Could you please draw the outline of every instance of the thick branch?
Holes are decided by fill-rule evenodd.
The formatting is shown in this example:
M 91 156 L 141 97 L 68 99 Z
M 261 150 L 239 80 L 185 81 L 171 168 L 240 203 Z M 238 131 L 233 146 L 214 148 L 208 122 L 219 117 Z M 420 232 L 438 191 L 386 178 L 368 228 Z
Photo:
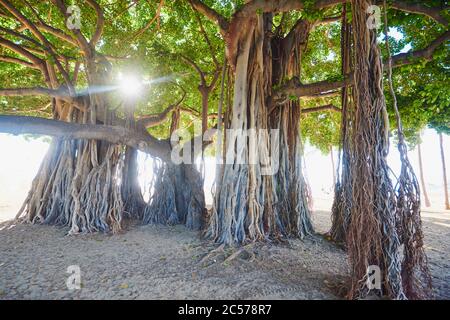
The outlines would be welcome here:
M 96 29 L 90 41 L 90 44 L 94 47 L 100 39 L 102 35 L 105 22 L 104 17 L 103 11 L 99 4 L 95 1 L 93 0 L 87 0 L 87 3 L 96 11 L 97 19 Z
M 160 2 L 157 8 L 155 16 L 141 29 L 134 34 L 132 38 L 133 39 L 135 39 L 141 35 L 156 21 L 157 21 L 157 26 L 159 31 L 160 18 L 161 10 L 165 0 L 160 0 Z
M 178 107 L 184 100 L 186 96 L 186 91 L 180 86 L 183 91 L 183 96 L 175 104 L 171 105 L 164 110 L 163 112 L 142 117 L 137 121 L 138 125 L 142 127 L 147 128 L 159 125 L 165 121 L 169 113 Z
M 201 81 L 202 85 L 207 86 L 206 83 L 205 75 L 204 73 L 198 65 L 191 59 L 184 55 L 180 55 L 180 56 L 185 62 L 193 67 L 199 74 Z
M 56 90 L 42 87 L 35 87 L 33 88 L 16 88 L 0 89 L 0 96 L 46 96 L 58 98 L 72 100 L 68 92 L 64 90 L 60 89 Z
M 307 97 L 314 96 L 326 92 L 342 88 L 343 87 L 351 85 L 353 82 L 353 76 L 349 76 L 343 80 L 338 81 L 334 82 L 326 81 L 322 81 L 310 84 L 303 84 L 295 77 L 289 81 L 278 90 L 275 93 L 273 97 L 276 100 L 280 99 L 286 96 Z
M 0 31 L 2 31 L 13 36 L 20 38 L 29 42 L 39 47 L 43 47 L 42 46 L 39 42 L 32 38 L 24 35 L 16 31 L 6 28 L 0 26 Z
M 68 87 L 71 88 L 71 84 L 69 75 L 59 62 L 57 55 L 53 49 L 52 45 L 31 21 L 28 19 L 7 0 L 0 0 L 0 3 L 13 15 L 22 23 L 26 26 L 35 37 L 40 40 L 47 49 L 54 59 L 55 63 L 63 77 Z
M 353 85 L 353 76 L 349 75 L 346 79 L 334 82 L 325 81 L 309 84 L 303 84 L 296 78 L 291 79 L 284 85 L 280 89 L 276 90 L 272 97 L 272 101 L 280 101 L 290 96 L 305 97 L 310 97 L 351 85 Z M 414 63 L 421 59 L 431 60 L 436 49 L 446 41 L 450 39 L 450 32 L 449 30 L 435 40 L 427 47 L 423 49 L 407 53 L 402 53 L 392 57 L 393 67 L 399 67 L 405 65 Z
M 448 21 L 441 13 L 443 9 L 439 8 L 428 7 L 420 3 L 412 3 L 409 1 L 398 0 L 394 0 L 389 7 L 402 11 L 410 13 L 420 14 L 425 15 L 429 17 L 439 23 L 446 26 L 448 25 Z M 376 3 L 382 4 L 384 2 L 381 0 Z M 444 9 L 447 10 L 448 10 L 448 7 Z
M 80 30 L 74 29 L 70 31 L 74 34 L 75 34 L 78 44 L 86 56 L 91 56 L 92 52 L 91 53 L 91 48 L 88 42 L 81 32 Z M 55 4 L 58 8 L 62 15 L 67 19 L 69 18 L 69 14 L 67 12 L 67 8 L 63 0 L 51 0 L 51 2 Z
M 73 38 L 66 34 L 61 30 L 53 27 L 45 23 L 45 21 L 40 17 L 38 13 L 28 1 L 23 0 L 25 3 L 34 14 L 38 21 L 35 23 L 36 27 L 45 31 L 63 40 L 76 46 L 77 44 L 75 40 Z M 29 28 L 25 24 L 21 27 L 19 31 L 21 32 Z
M 39 22 L 37 25 L 38 28 L 43 30 L 44 31 L 57 37 L 62 40 L 66 41 L 68 43 L 78 47 L 78 45 L 75 39 L 74 39 L 69 35 L 65 33 L 61 30 L 53 27 L 44 23 L 45 22 Z
M 34 55 L 30 52 L 26 50 L 23 46 L 20 46 L 11 41 L 4 38 L 0 37 L 0 46 L 2 46 L 9 49 L 14 52 L 28 59 L 37 65 L 43 65 L 43 60 Z
M 234 15 L 237 17 L 246 17 L 251 16 L 259 12 L 263 12 L 267 13 L 272 12 L 287 12 L 295 10 L 301 10 L 305 8 L 304 1 L 298 0 L 273 0 L 269 1 L 265 0 L 250 0 Z M 321 9 L 333 6 L 347 1 L 345 0 L 317 0 L 312 8 L 317 9 Z
M 205 29 L 204 29 L 202 21 L 198 13 L 195 14 L 200 27 L 200 29 L 203 35 L 211 53 L 212 58 L 216 68 L 219 68 L 219 63 L 216 58 L 215 51 L 210 40 L 209 39 L 208 35 Z
M 314 27 L 318 26 L 325 25 L 336 22 L 340 21 L 343 18 L 340 16 L 337 16 L 333 17 L 326 17 L 321 20 L 316 21 L 313 26 Z
M 47 135 L 57 137 L 64 139 L 89 139 L 102 140 L 116 144 L 123 144 L 138 149 L 155 157 L 161 158 L 166 161 L 170 161 L 170 147 L 168 142 L 158 140 L 147 133 L 128 129 L 117 126 L 93 125 L 72 123 L 35 117 L 17 116 L 10 116 L 0 115 L 0 132 L 15 134 L 30 134 Z
M 237 17 L 246 17 L 254 15 L 258 12 L 286 12 L 294 10 L 300 10 L 305 9 L 305 1 L 297 0 L 250 0 L 234 15 Z M 391 2 L 391 7 L 398 10 L 412 13 L 425 15 L 431 18 L 437 22 L 446 26 L 449 23 L 441 13 L 442 9 L 437 7 L 431 8 L 419 3 L 412 3 L 409 1 L 395 0 Z M 316 0 L 313 6 L 314 9 L 323 9 L 347 2 L 349 0 Z M 378 0 L 376 4 L 382 4 L 383 0 Z
M 156 126 L 164 122 L 167 118 L 168 114 L 176 108 L 176 105 L 170 105 L 170 106 L 160 113 L 156 114 L 153 114 L 141 117 L 138 121 L 137 120 L 139 126 L 140 125 L 143 127 L 147 128 Z
M 23 65 L 24 66 L 35 69 L 39 69 L 39 67 L 34 64 L 24 60 L 18 58 L 7 56 L 2 55 L 1 57 L 0 55 L 0 61 L 6 62 Z
M 179 109 L 183 112 L 191 115 L 198 118 L 201 118 L 202 116 L 201 112 L 198 111 L 190 107 L 184 106 L 180 106 Z M 218 117 L 218 113 L 209 113 L 208 116 L 208 118 L 214 119 Z
M 433 55 L 436 49 L 442 44 L 450 39 L 450 31 L 449 30 L 429 44 L 430 45 L 423 49 L 415 51 L 404 53 L 399 54 L 392 57 L 393 67 L 397 67 L 417 62 L 417 60 L 424 59 L 430 62 L 433 58 Z
M 300 110 L 302 114 L 311 113 L 316 112 L 329 110 L 332 111 L 341 112 L 341 109 L 337 107 L 332 104 L 330 104 L 326 105 L 317 107 L 313 107 Z
M 304 102 L 305 101 L 318 99 L 322 99 L 333 98 L 340 95 L 341 93 L 339 89 L 337 90 L 329 91 L 324 93 L 320 93 L 320 94 L 307 97 L 303 97 Z
M 200 13 L 213 22 L 219 26 L 222 36 L 224 36 L 227 32 L 229 25 L 229 21 L 228 23 L 227 19 L 211 8 L 206 5 L 200 0 L 189 0 L 189 1 L 194 8 Z

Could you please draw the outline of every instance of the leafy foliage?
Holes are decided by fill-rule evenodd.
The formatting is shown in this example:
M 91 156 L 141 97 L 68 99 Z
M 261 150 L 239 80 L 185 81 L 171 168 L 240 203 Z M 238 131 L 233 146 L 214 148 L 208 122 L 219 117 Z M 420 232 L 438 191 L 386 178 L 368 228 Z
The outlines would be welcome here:
M 116 1 L 102 0 L 98 2 L 103 10 L 106 23 L 102 37 L 96 48 L 98 52 L 106 56 L 113 66 L 113 77 L 126 70 L 136 70 L 153 84 L 142 95 L 137 108 L 138 116 L 158 113 L 177 101 L 186 93 L 182 106 L 198 111 L 201 109 L 201 97 L 198 87 L 200 80 L 199 73 L 181 57 L 187 57 L 198 65 L 210 83 L 217 67 L 215 62 L 224 63 L 224 42 L 216 26 L 193 9 L 188 1 Z M 417 142 L 419 131 L 427 125 L 441 132 L 449 134 L 450 104 L 450 93 L 448 89 L 449 67 L 448 47 L 442 45 L 430 63 L 426 61 L 396 69 L 393 74 L 399 101 L 399 106 L 408 142 L 413 145 Z M 301 82 L 305 83 L 340 79 L 340 21 L 317 26 L 312 30 L 302 60 Z M 445 28 L 424 16 L 389 9 L 388 14 L 389 27 L 402 37 L 389 40 L 394 55 L 409 47 L 413 51 L 426 47 L 432 39 L 443 33 Z M 334 112 L 325 111 L 302 116 L 302 133 L 304 138 L 324 152 L 339 143 L 340 115 Z M 68 34 L 74 34 L 66 28 L 64 17 L 51 2 L 32 0 L 29 3 L 33 10 L 22 1 L 11 1 L 15 6 L 34 23 L 41 21 Z M 43 86 L 43 79 L 40 71 L 17 64 L 0 61 L 0 82 L 2 88 L 9 88 Z M 46 97 L 0 97 L 0 113 L 51 117 L 50 99 Z M 304 0 L 305 10 L 274 14 L 274 30 L 279 30 L 286 35 L 300 17 L 312 21 L 319 21 L 325 17 L 336 17 L 340 15 L 341 5 L 324 10 L 313 10 L 314 0 Z M 44 32 L 47 38 L 71 67 L 72 76 L 76 61 L 83 61 L 78 48 L 50 33 Z M 89 38 L 95 30 L 96 12 L 83 1 L 75 1 L 81 9 L 82 34 Z M 244 4 L 244 0 L 205 0 L 204 3 L 228 18 Z M 331 104 L 340 107 L 340 98 L 336 97 L 301 101 L 302 108 Z M 15 30 L 21 27 L 17 20 L 6 14 L 0 17 L 0 27 Z M 182 112 L 181 125 L 192 131 L 194 123 L 199 116 Z M 210 93 L 209 113 L 217 112 L 220 85 Z M 162 124 L 151 129 L 152 134 L 166 138 L 170 123 L 168 119 Z M 0 31 L 2 37 L 37 50 L 33 44 Z M 0 55 L 16 58 L 24 58 L 4 47 L 0 47 Z M 86 76 L 80 71 L 77 87 L 80 91 L 86 87 Z M 121 95 L 115 95 L 110 108 L 116 108 L 121 105 Z M 440 6 L 440 0 L 427 1 L 431 5 Z M 27 30 L 23 34 L 33 38 L 31 31 Z M 49 56 L 37 55 L 49 61 Z M 394 112 L 389 110 L 392 122 Z M 210 120 L 211 126 L 216 120 Z

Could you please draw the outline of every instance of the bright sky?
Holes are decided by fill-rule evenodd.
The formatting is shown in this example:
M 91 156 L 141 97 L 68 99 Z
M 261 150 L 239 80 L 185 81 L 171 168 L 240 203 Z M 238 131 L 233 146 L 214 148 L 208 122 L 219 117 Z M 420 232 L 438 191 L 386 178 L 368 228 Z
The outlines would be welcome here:
M 0 221 L 13 217 L 20 207 L 28 192 L 32 181 L 48 148 L 48 143 L 40 139 L 27 140 L 23 137 L 4 134 L 0 134 L 0 148 L 2 152 L 0 158 Z M 315 209 L 330 210 L 333 194 L 331 160 L 330 155 L 322 155 L 320 151 L 310 146 L 305 146 L 305 157 L 307 173 L 313 196 Z M 432 203 L 432 209 L 439 211 L 443 208 L 444 199 L 443 192 L 442 167 L 440 157 L 439 140 L 437 135 L 433 130 L 427 129 L 423 135 L 422 152 L 425 176 L 427 187 Z M 140 177 L 141 185 L 145 185 L 151 177 L 152 165 L 151 159 L 144 154 L 140 154 Z M 211 197 L 210 193 L 215 171 L 215 158 L 208 158 L 206 162 L 206 173 L 207 171 L 205 190 L 207 202 L 211 203 Z M 393 170 L 398 173 L 400 165 L 396 148 L 391 143 L 391 152 L 388 159 Z M 450 176 L 450 137 L 444 135 L 444 144 L 448 175 Z M 409 153 L 410 160 L 418 175 L 418 165 L 417 148 Z M 337 159 L 337 150 L 334 158 Z

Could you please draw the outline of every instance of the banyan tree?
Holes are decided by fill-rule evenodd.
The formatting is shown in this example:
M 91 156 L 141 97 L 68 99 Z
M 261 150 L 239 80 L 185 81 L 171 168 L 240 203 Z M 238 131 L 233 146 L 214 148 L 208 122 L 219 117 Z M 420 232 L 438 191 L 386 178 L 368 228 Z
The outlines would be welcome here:
M 403 67 L 432 61 L 448 39 L 448 10 L 443 1 L 318 0 L 314 1 L 286 0 L 211 1 L 192 0 L 133 2 L 123 1 L 113 5 L 107 1 L 81 0 L 75 6 L 66 1 L 0 0 L 0 63 L 3 69 L 1 95 L 7 112 L 0 116 L 0 133 L 51 135 L 53 139 L 17 219 L 31 223 L 67 226 L 70 234 L 122 231 L 124 218 L 154 224 L 184 224 L 216 244 L 241 245 L 257 241 L 276 241 L 297 237 L 302 239 L 313 234 L 311 196 L 306 182 L 302 156 L 303 138 L 300 134 L 305 115 L 317 112 L 339 112 L 341 121 L 340 148 L 330 235 L 336 241 L 345 244 L 351 267 L 349 298 L 365 298 L 370 292 L 366 284 L 368 266 L 376 265 L 381 269 L 382 285 L 377 294 L 396 299 L 429 297 L 430 285 L 421 227 L 419 185 L 409 162 L 392 72 Z M 410 27 L 419 21 L 431 28 L 436 37 L 416 50 L 400 53 L 384 43 L 391 21 L 399 29 L 403 21 Z M 135 64 L 134 71 L 151 67 L 153 76 L 135 84 L 146 83 L 151 93 L 140 93 L 140 97 L 118 94 L 117 73 Z M 202 163 L 210 145 L 219 153 L 212 209 L 206 210 L 203 188 L 205 169 Z M 388 110 L 394 110 L 395 125 L 402 165 L 400 177 L 392 177 L 387 161 L 390 129 Z M 337 39 L 338 55 L 329 57 L 338 73 L 324 78 L 329 72 L 313 54 L 317 40 L 321 34 L 331 47 Z M 153 180 L 148 189 L 151 198 L 145 200 L 139 182 L 138 150 L 153 159 Z M 34 106 L 17 115 L 8 106 L 13 104 Z M 178 129 L 188 129 L 189 138 L 178 140 Z M 185 163 L 174 163 L 174 151 L 184 159 Z M 200 133 L 192 129 L 196 122 L 202 123 Z M 337 32 L 331 41 L 326 32 Z M 46 108 L 35 108 L 45 102 Z M 19 76 L 12 80 L 5 75 Z

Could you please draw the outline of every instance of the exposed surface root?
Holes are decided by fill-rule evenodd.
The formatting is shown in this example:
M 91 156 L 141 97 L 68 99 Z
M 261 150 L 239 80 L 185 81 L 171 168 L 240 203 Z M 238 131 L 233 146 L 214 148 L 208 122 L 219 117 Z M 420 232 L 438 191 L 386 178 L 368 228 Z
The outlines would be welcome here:
M 211 250 L 207 253 L 199 260 L 199 264 L 206 266 L 211 266 L 211 265 L 219 262 L 225 264 L 229 264 L 233 261 L 239 258 L 239 259 L 244 260 L 249 262 L 253 261 L 256 257 L 254 250 L 255 248 L 255 243 L 250 243 L 246 245 L 241 247 L 233 247 L 222 244 Z
M 211 258 L 219 253 L 219 254 L 223 254 L 224 252 L 225 244 L 221 244 L 216 248 L 212 250 L 211 250 L 198 262 L 201 264 L 202 264 L 211 259 Z

